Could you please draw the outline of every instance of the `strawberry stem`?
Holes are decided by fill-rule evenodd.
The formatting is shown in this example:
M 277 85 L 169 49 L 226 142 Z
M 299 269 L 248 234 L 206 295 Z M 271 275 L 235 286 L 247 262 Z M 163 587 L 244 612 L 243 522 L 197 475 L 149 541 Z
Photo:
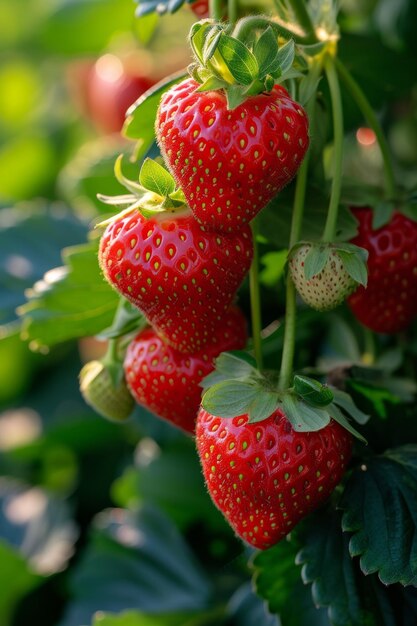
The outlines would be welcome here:
M 279 390 L 284 391 L 290 386 L 293 366 L 295 347 L 296 319 L 296 292 L 295 287 L 289 272 L 287 272 L 286 287 L 286 306 L 284 336 L 279 382 Z M 302 221 L 307 185 L 307 179 L 311 147 L 307 152 L 298 172 L 296 182 L 293 211 L 290 235 L 289 250 L 298 242 L 301 236 Z M 315 98 L 315 93 L 313 93 L 306 107 L 310 128 L 314 126 Z M 321 72 L 321 63 L 319 62 L 312 65 L 311 72 L 316 80 Z
M 223 16 L 223 13 L 222 0 L 209 0 L 209 9 L 210 17 L 217 21 L 221 21 Z
M 304 0 L 289 0 L 289 3 L 298 22 L 298 23 L 305 32 L 311 43 L 315 43 L 318 41 L 313 23 L 309 14 Z
M 388 198 L 395 198 L 396 194 L 396 186 L 394 172 L 387 141 L 378 119 L 366 96 L 351 74 L 342 62 L 336 58 L 335 60 L 336 68 L 341 78 L 350 92 L 353 99 L 356 103 L 370 127 L 374 131 L 382 156 L 385 175 L 384 180 Z
M 239 20 L 232 34 L 233 37 L 243 42 L 247 37 L 252 35 L 255 30 L 265 29 L 270 26 L 278 38 L 280 36 L 288 40 L 293 39 L 296 43 L 303 44 L 310 44 L 315 42 L 317 40 L 308 36 L 300 35 L 283 25 L 266 17 L 256 16 L 249 16 Z
M 259 281 L 259 258 L 257 236 L 258 229 L 256 220 L 251 223 L 253 236 L 253 258 L 249 274 L 250 295 L 251 307 L 252 335 L 253 341 L 254 353 L 258 368 L 261 372 L 263 368 L 262 343 L 261 333 L 262 329 L 260 292 Z
M 237 20 L 238 15 L 237 6 L 237 0 L 227 0 L 227 17 L 230 24 L 234 24 Z
M 343 120 L 343 110 L 339 82 L 333 56 L 327 56 L 324 66 L 329 86 L 333 117 L 334 153 L 334 166 L 331 193 L 329 207 L 326 222 L 322 239 L 323 242 L 331 242 L 335 239 L 342 181 L 343 153 L 344 125 Z

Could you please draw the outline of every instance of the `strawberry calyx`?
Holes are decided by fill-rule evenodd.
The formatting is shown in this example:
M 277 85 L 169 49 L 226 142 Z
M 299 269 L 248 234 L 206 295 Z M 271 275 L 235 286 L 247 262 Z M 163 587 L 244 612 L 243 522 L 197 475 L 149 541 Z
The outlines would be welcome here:
M 269 93 L 275 85 L 287 79 L 302 76 L 300 72 L 293 69 L 295 57 L 295 45 L 292 38 L 279 48 L 277 36 L 271 26 L 267 26 L 255 38 L 251 36 L 248 42 L 233 36 L 230 25 L 207 19 L 196 23 L 192 26 L 189 37 L 195 60 L 188 68 L 191 75 L 200 85 L 198 91 L 224 90 L 227 98 L 228 108 L 233 109 L 250 97 L 264 92 Z M 240 28 L 237 22 L 236 29 Z
M 320 274 L 330 260 L 331 255 L 335 253 L 342 263 L 343 268 L 354 282 L 366 287 L 367 283 L 367 265 L 368 251 L 365 249 L 350 243 L 340 242 L 318 242 L 300 241 L 291 248 L 288 255 L 288 259 L 291 260 L 300 248 L 306 248 L 308 251 L 304 260 L 304 276 L 306 280 L 310 280 L 314 277 Z
M 116 196 L 109 196 L 101 194 L 96 195 L 103 203 L 115 206 L 126 206 L 127 208 L 116 215 L 98 224 L 100 227 L 108 225 L 121 216 L 137 210 L 145 217 L 157 217 L 160 213 L 164 216 L 168 213 L 189 213 L 190 209 L 187 205 L 182 190 L 176 188 L 175 180 L 163 165 L 150 158 L 145 159 L 140 170 L 138 182 L 131 180 L 124 176 L 122 169 L 123 154 L 117 158 L 114 169 L 115 177 L 130 193 Z
M 256 367 L 255 360 L 249 354 L 239 351 L 222 353 L 216 360 L 216 368 L 200 383 L 204 390 L 202 398 L 202 407 L 211 414 L 224 418 L 232 418 L 245 414 L 249 416 L 248 423 L 260 422 L 268 418 L 278 409 L 284 412 L 293 429 L 298 432 L 314 432 L 326 427 L 332 419 L 336 421 L 359 440 L 366 443 L 364 437 L 354 428 L 349 420 L 349 416 L 362 425 L 370 418 L 357 408 L 349 394 L 323 384 L 311 378 L 297 374 L 293 378 L 293 386 L 283 391 L 278 389 L 276 374 L 262 374 Z

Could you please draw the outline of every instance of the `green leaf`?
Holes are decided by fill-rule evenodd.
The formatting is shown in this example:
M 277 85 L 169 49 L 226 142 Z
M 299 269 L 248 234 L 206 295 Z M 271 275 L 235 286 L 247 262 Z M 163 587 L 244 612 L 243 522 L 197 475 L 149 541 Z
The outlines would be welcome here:
M 321 272 L 324 268 L 329 258 L 330 252 L 330 246 L 318 246 L 312 245 L 310 250 L 306 256 L 304 264 L 304 274 L 306 279 L 309 280 Z
M 253 51 L 259 67 L 259 75 L 261 78 L 267 75 L 276 58 L 278 51 L 278 44 L 277 39 L 271 27 L 269 25 L 256 42 Z
M 230 418 L 247 413 L 251 404 L 259 392 L 259 388 L 253 384 L 246 382 L 235 380 L 231 380 L 218 383 L 209 388 L 204 394 L 202 398 L 202 405 L 204 409 L 213 415 L 226 418 Z
M 18 309 L 19 314 L 22 318 L 23 337 L 29 341 L 32 349 L 42 349 L 70 339 L 94 335 L 99 333 L 111 324 L 120 298 L 103 278 L 97 260 L 98 240 L 64 249 L 62 255 L 65 265 L 47 272 L 42 280 L 37 282 L 27 294 L 29 301 Z
M 123 129 L 123 134 L 128 138 L 138 140 L 135 152 L 136 160 L 141 161 L 153 144 L 155 140 L 154 130 L 157 110 L 162 95 L 172 87 L 180 82 L 186 77 L 186 73 L 182 71 L 167 77 L 145 93 L 142 97 L 138 99 L 134 105 L 128 109 L 128 114 Z
M 395 626 L 395 622 L 379 620 L 379 611 L 375 614 L 369 607 L 371 594 L 370 583 L 360 576 L 354 561 L 350 557 L 348 549 L 349 537 L 342 533 L 340 514 L 335 511 L 326 510 L 310 517 L 309 522 L 302 528 L 299 538 L 303 545 L 297 556 L 297 563 L 302 564 L 302 577 L 305 584 L 312 584 L 311 590 L 314 604 L 319 607 L 328 607 L 328 614 L 332 626 Z
M 155 161 L 149 158 L 146 158 L 140 170 L 139 179 L 140 184 L 147 189 L 156 193 L 162 197 L 165 198 L 175 191 L 175 181 L 171 174 L 161 165 Z
M 217 49 L 234 79 L 242 85 L 248 85 L 257 77 L 259 69 L 257 61 L 252 52 L 240 41 L 223 34 L 219 41 Z
M 270 614 L 265 604 L 254 591 L 250 582 L 247 582 L 239 587 L 230 600 L 227 607 L 227 613 L 229 617 L 227 623 L 229 626 L 233 624 L 240 626 L 281 626 L 280 620 L 275 616 Z M 212 626 L 220 626 L 218 620 L 212 621 Z
M 294 390 L 305 402 L 313 406 L 324 407 L 331 403 L 333 401 L 334 395 L 331 389 L 327 386 L 313 379 L 299 375 L 294 375 Z
M 328 412 L 318 408 L 312 407 L 288 393 L 284 395 L 282 402 L 285 414 L 287 418 L 296 432 L 306 432 L 322 430 L 330 421 L 330 416 Z
M 376 230 L 389 223 L 393 214 L 395 207 L 394 203 L 386 201 L 381 201 L 373 206 L 372 225 L 373 230 Z
M 200 385 L 204 388 L 210 387 L 216 383 L 228 380 L 243 380 L 248 379 L 257 374 L 257 367 L 256 362 L 251 355 L 242 351 L 232 351 L 222 353 L 215 360 L 216 368 L 214 371 L 204 378 Z
M 137 307 L 136 307 L 124 298 L 120 298 L 120 301 L 116 311 L 115 316 L 111 325 L 99 333 L 99 337 L 103 339 L 116 339 L 133 332 L 138 332 L 147 325 L 147 320 Z
M 363 260 L 359 254 L 346 252 L 338 249 L 338 256 L 341 258 L 344 268 L 347 272 L 355 281 L 364 286 L 366 286 L 368 277 L 367 272 L 367 268 L 366 264 Z
M 295 55 L 295 45 L 293 40 L 289 40 L 286 44 L 279 49 L 277 57 L 277 61 L 281 71 L 281 75 L 287 74 L 293 64 Z
M 329 405 L 328 409 L 331 417 L 349 432 L 355 437 L 359 440 L 366 444 L 367 442 L 365 438 L 353 427 L 349 421 L 336 405 L 334 403 Z
M 265 268 L 261 270 L 260 277 L 260 282 L 268 287 L 272 287 L 283 277 L 287 260 L 288 253 L 287 249 L 274 252 L 268 252 L 261 257 L 261 263 Z
M 159 23 L 159 17 L 157 13 L 151 13 L 138 17 L 135 21 L 134 30 L 137 35 L 139 40 L 143 45 L 147 45 L 151 41 Z
M 280 403 L 277 392 L 275 392 L 264 390 L 260 390 L 256 397 L 251 403 L 249 407 L 249 422 L 253 423 L 261 421 L 271 416 L 273 412 L 277 409 Z
M 333 388 L 334 400 L 334 404 L 338 405 L 350 415 L 357 422 L 362 425 L 366 424 L 370 417 L 370 416 L 361 411 L 355 404 L 349 394 L 345 392 L 335 388 Z
M 13 548 L 1 539 L 0 542 L 0 559 L 2 565 L 0 569 L 0 583 L 2 591 L 0 595 L 0 622 L 6 625 L 11 624 L 17 606 L 23 597 L 36 587 L 42 582 L 42 578 L 32 572 L 26 560 Z
M 117 614 L 109 613 L 102 613 L 101 611 L 94 616 L 92 626 L 191 626 L 198 625 L 198 614 L 186 613 L 181 613 L 158 615 L 146 614 L 142 612 L 134 611 L 126 611 Z
M 399 582 L 403 585 L 416 585 L 417 581 L 417 445 L 410 445 L 390 450 L 379 456 L 370 458 L 354 471 L 347 484 L 340 506 L 343 510 L 343 529 L 353 534 L 349 543 L 350 555 L 360 557 L 360 566 L 364 574 L 378 573 L 380 580 L 387 585 Z
M 90 534 L 90 540 L 70 579 L 71 599 L 59 626 L 77 626 L 90 623 L 94 613 L 99 610 L 105 612 L 121 612 L 128 608 L 147 614 L 201 613 L 208 609 L 212 600 L 210 583 L 179 532 L 169 519 L 162 512 L 150 507 L 143 507 L 137 513 L 119 509 L 107 510 L 97 516 Z

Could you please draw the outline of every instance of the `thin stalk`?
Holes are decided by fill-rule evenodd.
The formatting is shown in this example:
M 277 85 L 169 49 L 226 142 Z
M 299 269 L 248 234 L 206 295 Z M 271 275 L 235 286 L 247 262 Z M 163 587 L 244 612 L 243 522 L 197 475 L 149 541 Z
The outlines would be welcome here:
M 230 24 L 234 24 L 237 20 L 238 14 L 238 4 L 237 0 L 227 0 L 227 14 L 228 20 Z
M 376 351 L 375 340 L 374 335 L 370 329 L 363 327 L 364 348 L 364 352 L 362 356 L 363 362 L 367 365 L 373 365 L 375 361 L 376 357 Z
M 313 23 L 309 14 L 304 0 L 289 0 L 289 3 L 299 24 L 309 38 L 311 38 L 314 43 L 318 41 L 315 31 Z
M 290 29 L 274 20 L 265 17 L 257 16 L 249 16 L 239 20 L 233 32 L 233 37 L 238 38 L 243 41 L 256 30 L 265 29 L 270 26 L 277 36 L 281 36 L 286 39 L 293 39 L 295 43 L 304 44 L 310 44 L 315 42 L 315 38 L 313 41 L 310 36 L 304 36 L 296 33 Z
M 258 229 L 256 220 L 252 222 L 253 244 L 254 254 L 249 274 L 250 296 L 251 308 L 252 330 L 253 344 L 255 357 L 259 371 L 262 371 L 263 367 L 262 347 L 261 336 L 262 327 L 260 294 L 259 275 L 259 258 L 257 236 Z
M 334 152 L 334 166 L 331 193 L 329 207 L 326 222 L 322 239 L 325 242 L 330 242 L 334 240 L 336 231 L 342 181 L 344 128 L 343 121 L 343 112 L 339 81 L 336 70 L 333 57 L 327 56 L 325 63 L 325 70 L 329 85 L 332 108 L 333 118 Z
M 290 386 L 293 367 L 295 348 L 296 322 L 296 291 L 289 272 L 288 271 L 286 282 L 286 305 L 284 337 L 279 382 L 279 390 L 284 391 Z M 289 246 L 289 250 L 300 240 L 305 199 L 307 184 L 308 171 L 310 156 L 310 151 L 309 149 L 301 165 L 297 175 L 293 210 Z M 315 94 L 313 94 L 306 108 L 310 123 L 310 128 L 313 128 L 314 120 Z M 316 64 L 311 70 L 315 77 L 319 76 L 321 69 L 321 64 Z
M 362 90 L 349 71 L 341 61 L 336 58 L 335 60 L 336 68 L 340 76 L 367 122 L 375 134 L 382 156 L 385 175 L 384 179 L 387 194 L 389 198 L 394 198 L 396 194 L 396 188 L 395 177 L 391 158 L 387 141 L 378 119 L 364 92 Z
M 209 0 L 209 9 L 210 17 L 217 21 L 221 20 L 223 16 L 223 11 L 222 0 Z

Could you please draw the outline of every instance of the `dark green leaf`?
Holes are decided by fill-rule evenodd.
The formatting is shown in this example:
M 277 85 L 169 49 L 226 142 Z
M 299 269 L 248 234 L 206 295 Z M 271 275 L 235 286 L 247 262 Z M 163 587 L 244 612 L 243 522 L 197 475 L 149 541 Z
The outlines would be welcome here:
M 341 258 L 344 268 L 347 272 L 355 281 L 364 286 L 368 285 L 367 284 L 367 268 L 366 264 L 363 260 L 360 255 L 339 250 L 337 255 Z
M 390 450 L 383 455 L 368 459 L 354 471 L 346 487 L 340 506 L 344 510 L 343 521 L 343 529 L 353 533 L 349 545 L 350 555 L 359 556 L 361 569 L 366 575 L 377 573 L 383 584 L 392 584 L 398 582 L 404 585 L 416 585 L 417 581 L 417 445 L 410 445 Z
M 278 394 L 275 392 L 264 390 L 260 390 L 255 398 L 250 405 L 249 410 L 249 422 L 252 423 L 258 422 L 270 417 L 277 408 L 279 404 Z
M 209 388 L 204 394 L 202 398 L 202 405 L 205 410 L 214 415 L 226 418 L 230 418 L 247 413 L 251 404 L 259 392 L 259 388 L 253 384 L 236 380 L 231 380 L 218 383 Z
M 269 69 L 273 64 L 278 52 L 278 44 L 277 39 L 270 25 L 262 34 L 256 42 L 254 48 L 253 52 L 259 67 L 259 76 L 264 77 L 269 73 Z
M 102 277 L 97 259 L 98 240 L 89 243 L 64 249 L 62 255 L 65 266 L 48 271 L 42 281 L 38 281 L 28 294 L 29 301 L 18 310 L 23 320 L 23 332 L 33 349 L 42 349 L 70 339 L 95 335 L 111 324 L 120 298 Z
M 139 176 L 139 181 L 142 186 L 151 191 L 152 191 L 165 198 L 175 191 L 175 182 L 171 174 L 161 165 L 152 159 L 146 158 L 141 168 Z
M 389 223 L 393 214 L 395 207 L 394 203 L 385 201 L 380 201 L 371 208 L 373 208 L 372 221 L 372 229 L 376 230 Z
M 297 556 L 297 562 L 303 565 L 302 574 L 303 579 L 306 584 L 312 584 L 312 594 L 315 605 L 321 607 L 328 607 L 329 620 L 333 626 L 381 626 L 385 625 L 394 626 L 393 622 L 384 622 L 368 608 L 367 594 L 363 592 L 360 586 L 362 582 L 359 578 L 354 561 L 350 558 L 348 548 L 348 536 L 341 531 L 341 522 L 339 513 L 327 510 L 312 517 L 302 530 L 301 537 L 304 546 Z
M 334 388 L 333 390 L 334 398 L 334 404 L 338 405 L 350 415 L 354 419 L 361 425 L 366 424 L 370 417 L 370 416 L 361 411 L 355 404 L 349 394 L 338 389 Z
M 10 617 L 15 611 L 17 605 L 22 598 L 41 583 L 42 579 L 41 577 L 33 573 L 26 560 L 14 549 L 3 540 L 0 543 L 0 559 L 2 565 L 0 569 L 0 583 L 2 591 L 0 595 L 0 620 L 2 624 L 10 624 Z
M 367 442 L 365 438 L 353 427 L 349 421 L 336 405 L 334 403 L 329 405 L 328 409 L 330 414 L 332 418 L 342 426 L 355 437 L 359 440 L 366 444 Z
M 284 395 L 282 402 L 283 402 L 284 411 L 294 430 L 298 432 L 306 432 L 322 430 L 330 421 L 330 416 L 327 411 L 307 405 L 306 403 L 292 395 L 288 393 Z
M 236 81 L 242 85 L 249 85 L 257 76 L 259 70 L 257 61 L 253 54 L 243 43 L 238 40 L 223 34 L 218 43 L 217 49 L 231 74 Z
M 306 279 L 309 280 L 321 272 L 324 268 L 329 258 L 330 252 L 330 246 L 317 246 L 313 245 L 310 250 L 306 256 L 304 264 L 304 274 Z
M 232 623 L 241 626 L 281 626 L 279 619 L 275 616 L 270 614 L 264 602 L 256 595 L 249 581 L 238 589 L 233 595 L 228 604 L 227 610 L 228 614 L 233 621 Z M 217 626 L 217 622 L 214 623 L 213 626 Z
M 304 401 L 313 406 L 324 407 L 331 403 L 333 400 L 334 394 L 330 388 L 316 380 L 300 375 L 294 375 L 294 390 Z
M 136 611 L 126 611 L 117 614 L 100 612 L 94 616 L 92 626 L 195 626 L 199 625 L 198 614 L 188 613 L 180 613 L 159 615 L 147 614 Z
M 178 531 L 162 513 L 150 507 L 145 507 L 135 513 L 120 509 L 107 510 L 96 518 L 89 543 L 70 580 L 72 599 L 59 626 L 77 626 L 90 623 L 94 613 L 99 610 L 105 612 L 121 612 L 128 608 L 145 613 L 166 614 L 182 612 L 202 612 L 210 606 L 210 587 L 207 579 Z

